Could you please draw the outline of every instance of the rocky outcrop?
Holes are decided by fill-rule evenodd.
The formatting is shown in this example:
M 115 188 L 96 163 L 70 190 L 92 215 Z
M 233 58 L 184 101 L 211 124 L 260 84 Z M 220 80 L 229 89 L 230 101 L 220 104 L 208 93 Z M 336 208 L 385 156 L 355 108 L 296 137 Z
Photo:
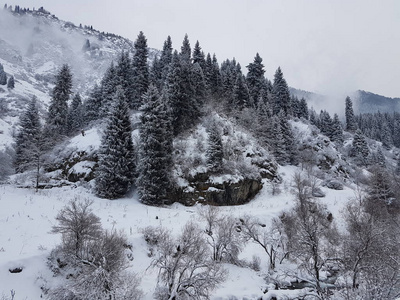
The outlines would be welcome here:
M 221 206 L 224 205 L 239 205 L 247 203 L 262 189 L 262 183 L 260 179 L 242 178 L 234 181 L 230 180 L 219 182 L 213 182 L 207 174 L 199 174 L 190 182 L 188 187 L 177 188 L 172 191 L 169 196 L 171 203 L 178 202 L 189 206 L 198 203 L 208 204 Z

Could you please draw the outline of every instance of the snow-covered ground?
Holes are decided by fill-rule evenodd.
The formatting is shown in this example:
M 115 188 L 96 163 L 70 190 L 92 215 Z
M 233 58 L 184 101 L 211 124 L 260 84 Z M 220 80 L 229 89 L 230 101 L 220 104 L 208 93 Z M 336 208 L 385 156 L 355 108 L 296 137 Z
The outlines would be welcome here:
M 21 189 L 11 185 L 1 185 L 0 191 L 0 295 L 9 296 L 11 290 L 15 291 L 15 299 L 39 299 L 43 293 L 41 287 L 52 287 L 59 279 L 53 276 L 46 263 L 50 252 L 60 241 L 60 236 L 50 233 L 51 228 L 55 223 L 55 217 L 60 209 L 74 199 L 84 200 L 91 198 L 94 202 L 92 206 L 93 212 L 101 218 L 103 227 L 109 229 L 123 230 L 133 246 L 133 259 L 130 270 L 137 273 L 141 279 L 141 288 L 144 292 L 143 300 L 153 299 L 153 294 L 157 281 L 158 270 L 150 267 L 151 261 L 147 254 L 148 248 L 140 231 L 143 227 L 160 225 L 171 230 L 173 234 L 178 234 L 183 226 L 190 220 L 202 222 L 198 214 L 199 206 L 187 207 L 177 204 L 167 207 L 152 207 L 141 204 L 135 195 L 113 201 L 96 198 L 86 187 L 77 185 L 45 190 Z M 249 243 L 239 258 L 251 261 L 252 255 L 258 255 L 261 259 L 261 272 L 256 272 L 250 269 L 226 264 L 225 268 L 229 271 L 228 279 L 213 293 L 212 299 L 228 299 L 232 296 L 242 299 L 258 299 L 263 295 L 265 300 L 274 295 L 281 299 L 285 296 L 299 291 L 270 291 L 266 294 L 262 293 L 269 287 L 264 279 L 267 269 L 267 257 L 257 245 Z M 278 169 L 283 179 L 281 195 L 271 196 L 269 183 L 265 183 L 264 187 L 256 198 L 246 205 L 224 207 L 220 208 L 221 214 L 227 214 L 236 217 L 246 214 L 255 216 L 267 224 L 281 212 L 292 207 L 294 197 L 290 190 L 290 182 L 297 168 L 289 166 Z M 354 190 L 345 187 L 343 191 L 335 191 L 323 188 L 327 196 L 319 201 L 326 203 L 340 227 L 340 213 L 348 199 L 354 197 Z M 23 267 L 23 272 L 11 274 L 8 269 Z

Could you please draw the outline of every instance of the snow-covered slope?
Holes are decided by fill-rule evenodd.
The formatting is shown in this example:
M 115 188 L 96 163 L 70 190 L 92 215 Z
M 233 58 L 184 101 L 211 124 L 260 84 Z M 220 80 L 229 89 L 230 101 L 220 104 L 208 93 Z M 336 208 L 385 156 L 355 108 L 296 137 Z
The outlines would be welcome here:
M 15 88 L 10 90 L 4 85 L 0 85 L 0 117 L 1 121 L 0 128 L 3 132 L 0 141 L 0 150 L 5 145 L 10 145 L 7 133 L 18 119 L 19 114 L 31 97 L 36 95 L 42 107 L 42 113 L 47 109 L 55 76 L 62 65 L 67 63 L 70 67 L 73 75 L 73 91 L 85 96 L 95 84 L 99 82 L 112 61 L 117 59 L 118 55 L 123 51 L 133 52 L 133 42 L 120 36 L 97 31 L 87 26 L 76 26 L 72 23 L 63 21 L 45 11 L 31 11 L 24 14 L 12 13 L 7 10 L 0 10 L 0 62 L 3 66 L 8 78 L 13 75 L 15 79 Z M 149 49 L 149 60 L 153 59 L 158 51 L 154 49 Z

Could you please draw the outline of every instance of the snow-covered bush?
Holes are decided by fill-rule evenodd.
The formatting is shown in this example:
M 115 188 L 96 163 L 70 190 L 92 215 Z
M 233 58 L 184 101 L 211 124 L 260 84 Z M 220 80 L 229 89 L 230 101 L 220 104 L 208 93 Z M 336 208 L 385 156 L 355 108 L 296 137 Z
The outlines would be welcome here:
M 125 271 L 129 264 L 125 248 L 129 248 L 127 240 L 123 233 L 114 230 L 108 231 L 102 229 L 99 218 L 93 214 L 90 208 L 91 202 L 87 200 L 80 202 L 76 198 L 60 211 L 56 218 L 58 224 L 53 227 L 52 233 L 62 233 L 62 244 L 52 251 L 49 261 L 50 267 L 55 274 L 66 275 L 67 279 L 65 283 L 49 291 L 48 298 L 52 300 L 68 300 L 77 299 L 81 300 L 102 299 L 124 300 L 129 299 L 137 300 L 141 299 L 142 294 L 139 288 L 139 280 L 135 275 Z

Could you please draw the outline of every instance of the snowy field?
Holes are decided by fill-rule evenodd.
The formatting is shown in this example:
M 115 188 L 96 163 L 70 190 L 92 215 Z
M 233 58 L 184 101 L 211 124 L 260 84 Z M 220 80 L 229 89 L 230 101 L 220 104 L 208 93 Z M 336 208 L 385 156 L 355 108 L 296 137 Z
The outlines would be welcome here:
M 167 207 L 152 207 L 141 204 L 135 195 L 113 201 L 100 199 L 89 193 L 87 188 L 80 186 L 70 186 L 45 190 L 24 189 L 9 185 L 1 185 L 0 193 L 0 296 L 10 296 L 10 290 L 15 291 L 15 299 L 39 299 L 43 294 L 41 286 L 50 287 L 55 285 L 59 279 L 53 276 L 46 263 L 50 252 L 60 241 L 60 236 L 50 233 L 51 228 L 55 223 L 55 217 L 60 209 L 74 199 L 81 201 L 88 199 L 94 200 L 92 207 L 94 213 L 100 217 L 104 228 L 122 230 L 133 247 L 133 260 L 129 269 L 138 274 L 141 281 L 140 286 L 144 293 L 143 300 L 151 300 L 157 281 L 158 270 L 150 267 L 151 261 L 147 254 L 148 248 L 140 232 L 143 227 L 160 225 L 178 234 L 183 226 L 190 220 L 202 222 L 198 214 L 199 206 L 187 207 L 177 204 Z M 212 299 L 228 299 L 232 296 L 242 299 L 257 299 L 262 296 L 267 299 L 274 295 L 281 299 L 299 291 L 270 291 L 266 294 L 262 293 L 269 287 L 264 279 L 267 269 L 267 258 L 260 246 L 249 243 L 239 257 L 250 261 L 253 255 L 258 255 L 261 259 L 261 272 L 256 272 L 250 269 L 226 264 L 225 268 L 229 271 L 228 279 L 213 293 Z M 225 207 L 220 208 L 221 213 L 237 217 L 247 214 L 258 217 L 266 225 L 281 212 L 292 207 L 294 197 L 290 190 L 290 182 L 297 167 L 280 167 L 280 173 L 284 180 L 281 186 L 281 195 L 271 196 L 269 183 L 265 183 L 264 187 L 256 198 L 246 205 Z M 341 192 L 322 188 L 327 197 L 321 199 L 333 214 L 340 229 L 340 212 L 349 198 L 354 197 L 354 190 L 345 187 Z M 9 270 L 18 267 L 24 268 L 21 273 L 10 273 Z

